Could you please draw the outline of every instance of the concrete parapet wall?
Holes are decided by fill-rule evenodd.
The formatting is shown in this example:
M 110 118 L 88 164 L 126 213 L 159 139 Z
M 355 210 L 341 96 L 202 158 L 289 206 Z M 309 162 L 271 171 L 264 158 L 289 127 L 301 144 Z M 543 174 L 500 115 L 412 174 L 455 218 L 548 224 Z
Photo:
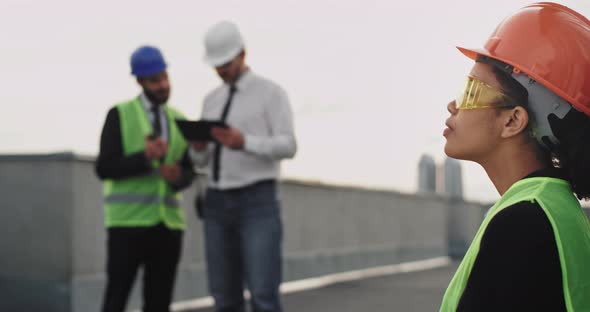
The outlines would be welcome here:
M 282 187 L 282 195 L 284 200 L 285 244 L 285 256 L 286 260 L 285 273 L 287 279 L 296 279 L 315 275 L 399 262 L 409 259 L 419 259 L 447 254 L 446 219 L 448 207 L 440 202 L 440 198 L 415 196 L 383 191 L 377 191 L 355 188 L 317 185 L 294 182 L 283 182 Z
M 77 157 L 71 154 L 37 156 L 0 156 L 1 223 L 0 291 L 5 299 L 0 301 L 0 311 L 69 311 L 92 312 L 99 311 L 105 279 L 105 234 L 103 219 L 101 184 L 94 174 L 93 159 Z M 356 269 L 452 254 L 461 255 L 473 236 L 486 209 L 483 205 L 425 195 L 412 195 L 350 187 L 342 187 L 292 181 L 283 181 L 280 188 L 283 201 L 284 243 L 284 280 L 291 280 Z M 189 225 L 184 237 L 183 255 L 177 281 L 175 295 L 176 301 L 207 295 L 201 224 L 196 218 L 192 203 L 196 190 L 194 186 L 185 192 L 183 201 Z M 129 307 L 139 307 L 139 276 Z

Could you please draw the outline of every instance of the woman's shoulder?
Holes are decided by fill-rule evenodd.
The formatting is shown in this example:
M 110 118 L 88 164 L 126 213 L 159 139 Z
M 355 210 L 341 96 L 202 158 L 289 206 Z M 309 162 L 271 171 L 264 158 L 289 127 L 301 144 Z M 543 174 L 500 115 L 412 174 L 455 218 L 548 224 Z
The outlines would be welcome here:
M 550 222 L 544 211 L 537 202 L 528 200 L 515 203 L 505 208 L 494 216 L 488 225 L 482 239 L 482 244 L 484 245 L 504 247 L 508 244 L 513 245 L 518 245 L 531 247 L 547 244 L 555 246 L 555 240 L 552 227 Z

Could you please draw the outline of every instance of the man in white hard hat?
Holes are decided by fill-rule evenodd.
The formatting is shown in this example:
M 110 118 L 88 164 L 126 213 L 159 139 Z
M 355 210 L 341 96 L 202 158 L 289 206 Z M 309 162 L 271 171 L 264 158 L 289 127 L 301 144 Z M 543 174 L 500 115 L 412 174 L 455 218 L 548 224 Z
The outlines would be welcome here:
M 296 146 L 291 108 L 286 92 L 275 83 L 252 72 L 245 62 L 245 46 L 238 28 L 231 22 L 220 22 L 209 29 L 205 37 L 205 62 L 213 67 L 224 83 L 205 96 L 202 119 L 223 120 L 228 128 L 213 128 L 212 135 L 216 141 L 211 143 L 193 142 L 193 159 L 200 166 L 208 165 L 209 173 L 208 186 L 202 212 L 204 227 L 209 287 L 217 311 L 244 311 L 243 284 L 247 286 L 251 294 L 252 311 L 282 311 L 280 302 L 282 227 L 277 183 L 281 160 L 294 157 Z

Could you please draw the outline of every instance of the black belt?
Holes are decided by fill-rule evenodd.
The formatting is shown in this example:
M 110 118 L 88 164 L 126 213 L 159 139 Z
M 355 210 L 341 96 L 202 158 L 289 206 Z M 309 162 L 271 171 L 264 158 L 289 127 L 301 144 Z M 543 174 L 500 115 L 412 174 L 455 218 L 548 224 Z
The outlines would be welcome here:
M 220 192 L 237 193 L 247 191 L 253 188 L 268 185 L 268 186 L 272 186 L 276 185 L 276 180 L 274 179 L 266 179 L 264 180 L 257 181 L 255 182 L 244 186 L 233 188 L 224 189 L 208 188 L 211 190 L 216 192 Z

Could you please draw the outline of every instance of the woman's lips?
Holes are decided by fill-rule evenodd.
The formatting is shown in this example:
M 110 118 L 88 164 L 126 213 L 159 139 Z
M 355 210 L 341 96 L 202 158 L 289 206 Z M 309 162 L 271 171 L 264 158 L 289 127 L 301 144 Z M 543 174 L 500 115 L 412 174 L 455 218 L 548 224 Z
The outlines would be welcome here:
M 446 121 L 445 124 L 447 127 L 448 128 L 445 128 L 443 132 L 443 136 L 445 136 L 445 137 L 453 131 L 453 127 L 450 125 L 448 121 Z

